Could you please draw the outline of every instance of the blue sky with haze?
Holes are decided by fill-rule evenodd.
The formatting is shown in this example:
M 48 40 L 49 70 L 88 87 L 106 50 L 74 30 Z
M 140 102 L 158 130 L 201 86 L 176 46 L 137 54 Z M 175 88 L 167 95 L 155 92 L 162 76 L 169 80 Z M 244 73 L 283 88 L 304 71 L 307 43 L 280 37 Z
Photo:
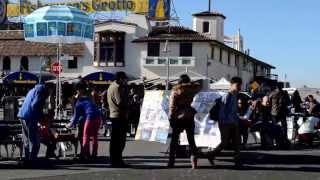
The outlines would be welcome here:
M 278 74 L 283 81 L 285 73 L 293 86 L 300 87 L 304 85 L 312 87 L 320 87 L 320 80 L 317 79 L 320 75 L 320 63 L 319 59 L 320 47 L 320 0 L 213 0 L 213 9 L 223 13 L 227 18 L 225 22 L 225 30 L 227 35 L 235 34 L 239 26 L 245 39 L 245 47 L 250 48 L 252 56 L 272 64 L 278 68 L 274 72 Z M 181 20 L 181 24 L 192 27 L 191 13 L 207 10 L 208 4 L 208 0 L 174 0 L 177 12 Z
M 317 79 L 320 75 L 320 63 L 319 59 L 320 47 L 320 0 L 212 0 L 212 8 L 224 14 L 227 18 L 225 22 L 225 35 L 231 35 L 235 34 L 238 28 L 241 28 L 242 35 L 244 36 L 245 48 L 250 48 L 251 55 L 259 59 L 267 62 L 277 67 L 274 73 L 279 74 L 281 81 L 287 73 L 288 80 L 296 87 L 306 85 L 312 87 L 320 87 L 320 81 Z M 181 20 L 180 24 L 192 28 L 192 14 L 198 12 L 203 11 L 208 9 L 208 0 L 174 0 L 177 13 Z

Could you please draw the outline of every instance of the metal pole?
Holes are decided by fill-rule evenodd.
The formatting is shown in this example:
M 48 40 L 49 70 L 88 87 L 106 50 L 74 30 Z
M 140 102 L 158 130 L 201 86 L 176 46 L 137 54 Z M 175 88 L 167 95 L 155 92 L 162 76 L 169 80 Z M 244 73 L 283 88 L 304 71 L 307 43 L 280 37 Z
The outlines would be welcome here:
M 209 2 L 208 11 L 211 12 L 211 0 L 209 0 Z
M 169 89 L 169 85 L 170 75 L 170 61 L 169 63 L 170 60 L 168 56 L 167 58 L 167 74 L 166 87 L 166 91 L 170 90 Z
M 59 68 L 58 81 L 59 85 L 57 86 L 59 87 L 58 92 L 59 90 L 58 95 L 59 93 L 58 99 L 59 103 L 58 104 L 58 117 L 60 121 L 61 117 L 61 111 L 60 113 L 61 109 L 60 108 L 62 104 L 61 95 L 61 73 Z M 61 57 L 62 45 L 63 44 L 59 43 L 59 54 L 58 61 L 60 67 L 61 65 Z
M 59 80 L 59 75 L 56 80 L 56 90 L 55 105 L 55 119 L 58 118 L 58 106 L 59 102 L 58 101 L 59 87 L 58 88 Z M 57 60 L 59 60 L 59 47 L 57 47 Z

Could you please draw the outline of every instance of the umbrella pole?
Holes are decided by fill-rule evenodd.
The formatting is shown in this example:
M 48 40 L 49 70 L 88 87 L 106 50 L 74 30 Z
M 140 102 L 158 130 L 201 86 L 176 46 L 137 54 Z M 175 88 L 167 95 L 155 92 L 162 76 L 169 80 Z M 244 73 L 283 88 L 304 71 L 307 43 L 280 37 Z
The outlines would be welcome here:
M 55 105 L 55 119 L 59 118 L 58 117 L 58 104 L 59 104 L 58 100 L 59 94 L 58 96 L 59 92 L 59 86 L 58 88 L 59 80 L 59 75 L 56 79 L 56 90 Z M 57 60 L 59 60 L 59 46 L 57 49 Z
M 58 108 L 58 117 L 60 121 L 61 117 L 61 108 L 62 104 L 61 100 L 62 102 L 61 97 L 61 73 L 59 69 L 58 80 L 58 88 L 59 86 L 58 93 L 59 94 L 58 99 L 59 103 L 58 106 L 59 110 Z M 61 57 L 62 45 L 63 44 L 59 43 L 59 53 L 58 62 L 61 67 Z

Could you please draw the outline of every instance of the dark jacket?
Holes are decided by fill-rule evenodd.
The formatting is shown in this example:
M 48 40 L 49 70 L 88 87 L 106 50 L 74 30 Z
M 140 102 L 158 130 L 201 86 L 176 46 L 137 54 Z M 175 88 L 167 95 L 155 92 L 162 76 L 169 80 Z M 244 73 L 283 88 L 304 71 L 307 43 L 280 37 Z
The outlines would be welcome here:
M 288 94 L 284 91 L 283 90 L 279 90 L 277 89 L 272 92 L 269 97 L 271 106 L 271 114 L 274 116 L 286 116 L 289 112 L 288 107 L 290 104 L 290 98 Z
M 202 88 L 198 85 L 195 85 L 191 83 L 188 83 L 184 84 L 179 84 L 174 87 L 173 86 L 172 92 L 170 98 L 170 109 L 169 115 L 170 113 L 170 119 L 175 118 L 177 115 L 179 108 L 190 107 L 194 97 L 201 89 Z
M 45 104 L 45 101 L 47 96 L 47 92 L 45 88 L 45 85 L 41 84 L 39 84 L 29 91 L 18 113 L 18 118 L 28 121 L 32 121 L 37 122 L 43 117 L 43 108 Z
M 223 97 L 222 97 L 219 110 L 219 122 L 222 124 L 234 124 L 239 123 L 240 119 L 238 113 L 238 94 L 234 94 L 230 92 L 228 94 Z

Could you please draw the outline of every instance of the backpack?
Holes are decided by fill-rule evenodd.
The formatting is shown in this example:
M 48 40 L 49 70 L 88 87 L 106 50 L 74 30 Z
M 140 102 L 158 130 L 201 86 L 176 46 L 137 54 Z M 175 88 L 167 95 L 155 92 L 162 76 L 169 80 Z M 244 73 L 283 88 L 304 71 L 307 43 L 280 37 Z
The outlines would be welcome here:
M 220 121 L 219 117 L 220 109 L 222 101 L 222 98 L 218 98 L 217 100 L 216 98 L 215 104 L 211 109 L 209 113 L 209 115 L 210 119 L 216 121 Z

